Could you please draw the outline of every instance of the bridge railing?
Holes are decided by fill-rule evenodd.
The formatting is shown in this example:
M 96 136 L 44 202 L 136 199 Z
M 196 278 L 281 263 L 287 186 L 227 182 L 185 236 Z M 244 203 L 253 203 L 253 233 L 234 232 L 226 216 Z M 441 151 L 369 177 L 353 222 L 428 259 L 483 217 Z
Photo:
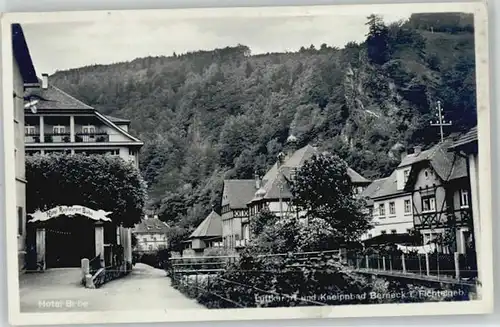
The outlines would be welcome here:
M 352 267 L 361 270 L 374 270 L 425 276 L 432 276 L 440 278 L 450 278 L 459 280 L 465 278 L 474 279 L 477 275 L 477 267 L 475 263 L 475 258 L 467 255 L 457 253 L 451 254 L 435 253 L 427 254 L 373 254 L 367 255 L 352 253 L 347 255 L 347 264 Z

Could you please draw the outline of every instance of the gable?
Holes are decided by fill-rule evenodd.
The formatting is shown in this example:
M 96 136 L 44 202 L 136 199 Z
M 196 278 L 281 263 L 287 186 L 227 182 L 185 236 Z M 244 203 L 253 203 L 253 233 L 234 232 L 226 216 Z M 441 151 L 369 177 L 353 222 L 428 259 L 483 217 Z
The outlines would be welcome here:
M 95 111 L 96 117 L 113 131 L 116 131 L 115 136 L 120 135 L 121 137 L 116 139 L 115 141 L 122 142 L 138 142 L 142 143 L 140 140 L 135 137 L 134 137 L 129 133 L 114 123 L 105 116 L 101 114 L 97 111 Z M 110 142 L 111 140 L 111 134 L 110 136 Z

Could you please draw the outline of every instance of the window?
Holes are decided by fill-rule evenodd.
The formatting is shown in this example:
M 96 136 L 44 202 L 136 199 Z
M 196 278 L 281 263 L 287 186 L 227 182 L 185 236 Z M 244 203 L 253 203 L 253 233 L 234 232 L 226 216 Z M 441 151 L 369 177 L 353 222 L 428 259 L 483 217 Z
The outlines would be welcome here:
M 25 134 L 28 135 L 35 135 L 36 133 L 35 126 L 31 126 L 27 125 L 25 127 Z
M 396 213 L 395 206 L 395 202 L 390 202 L 389 205 L 389 209 L 390 215 L 395 215 Z
M 381 204 L 379 204 L 379 216 L 385 216 L 385 204 L 383 203 Z
M 53 126 L 53 134 L 59 135 L 61 134 L 65 134 L 65 126 L 57 125 L 55 126 Z
M 135 156 L 137 153 L 137 151 L 132 149 L 129 149 L 129 155 L 131 156 Z
M 408 198 L 407 200 L 404 200 L 404 210 L 405 214 L 410 213 L 411 213 L 411 202 Z
M 96 129 L 95 126 L 89 125 L 85 126 L 82 127 L 82 132 L 85 134 L 94 134 L 96 133 Z
M 412 229 L 411 228 L 407 228 L 406 231 L 406 233 L 411 234 L 412 233 Z
M 149 245 L 148 248 L 149 250 L 153 250 L 153 246 L 151 245 Z
M 422 200 L 422 211 L 424 212 L 428 212 L 435 211 L 435 197 L 433 196 L 429 197 L 423 197 Z
M 404 171 L 404 183 L 406 184 L 408 180 L 410 171 L 409 169 L 405 170 Z
M 386 230 L 381 230 L 381 234 L 383 235 L 387 234 Z
M 143 238 L 143 242 L 146 243 L 147 242 L 147 238 Z
M 17 207 L 18 223 L 18 235 L 21 236 L 23 235 L 23 228 L 24 222 L 23 208 L 21 207 Z
M 391 234 L 397 234 L 397 230 L 396 229 L 392 229 L 391 232 Z
M 463 189 L 461 190 L 460 191 L 460 207 L 463 208 L 468 208 L 469 206 L 469 194 L 468 190 Z
M 368 238 L 372 238 L 372 234 L 370 234 L 372 233 L 368 234 Z

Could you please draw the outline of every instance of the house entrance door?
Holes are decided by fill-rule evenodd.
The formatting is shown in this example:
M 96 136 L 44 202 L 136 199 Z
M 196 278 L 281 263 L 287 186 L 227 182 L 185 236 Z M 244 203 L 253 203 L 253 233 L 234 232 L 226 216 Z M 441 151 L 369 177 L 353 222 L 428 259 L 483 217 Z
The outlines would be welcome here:
M 63 215 L 49 221 L 45 227 L 46 239 L 46 268 L 77 267 L 81 267 L 81 259 L 86 258 L 91 259 L 95 257 L 95 239 L 94 222 L 85 217 L 81 216 L 68 217 Z

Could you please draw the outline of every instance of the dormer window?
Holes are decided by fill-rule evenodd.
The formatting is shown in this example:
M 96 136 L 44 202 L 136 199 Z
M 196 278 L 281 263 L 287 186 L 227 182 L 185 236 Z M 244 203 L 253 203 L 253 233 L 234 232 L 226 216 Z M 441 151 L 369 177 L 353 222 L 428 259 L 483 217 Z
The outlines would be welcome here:
M 406 171 L 405 169 L 403 173 L 404 175 L 404 183 L 406 184 L 407 182 L 409 177 L 410 169 L 406 169 Z

